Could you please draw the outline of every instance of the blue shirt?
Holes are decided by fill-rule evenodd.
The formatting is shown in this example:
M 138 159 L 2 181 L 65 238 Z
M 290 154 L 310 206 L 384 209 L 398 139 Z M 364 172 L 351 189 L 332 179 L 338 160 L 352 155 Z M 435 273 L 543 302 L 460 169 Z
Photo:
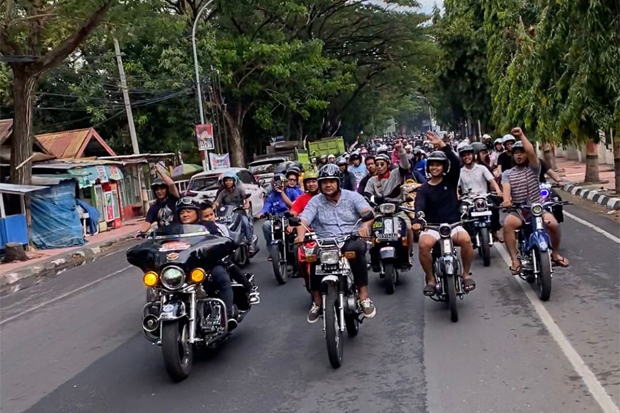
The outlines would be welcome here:
M 413 169 L 421 174 L 421 175 L 426 176 L 426 171 L 427 161 L 426 159 L 422 159 L 414 163 Z
M 368 173 L 366 166 L 362 163 L 359 166 L 351 165 L 348 167 L 348 171 L 354 175 L 356 179 L 356 183 L 360 184 L 359 183 Z
M 356 192 L 346 190 L 342 190 L 340 198 L 336 204 L 331 203 L 323 194 L 318 194 L 311 199 L 299 217 L 310 225 L 314 230 L 319 238 L 335 238 L 350 234 L 355 230 L 355 225 L 360 218 L 361 212 L 371 209 L 369 204 L 361 195 Z
M 264 205 L 260 213 L 261 214 L 269 213 L 272 214 L 282 214 L 290 209 L 289 208 L 283 199 L 282 194 L 274 190 L 269 194 L 264 203 Z M 284 191 L 291 202 L 294 202 L 303 192 L 300 187 L 296 186 L 297 187 L 286 187 Z

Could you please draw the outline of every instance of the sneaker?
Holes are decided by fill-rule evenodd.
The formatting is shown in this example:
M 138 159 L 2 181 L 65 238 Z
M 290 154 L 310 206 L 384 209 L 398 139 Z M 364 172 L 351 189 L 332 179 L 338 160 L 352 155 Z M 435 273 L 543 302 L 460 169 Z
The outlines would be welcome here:
M 317 304 L 313 303 L 308 315 L 307 319 L 308 323 L 312 323 L 311 324 L 316 322 L 320 319 L 321 315 L 321 307 L 316 305 Z
M 228 332 L 231 332 L 238 327 L 238 321 L 232 317 L 228 319 Z
M 260 303 L 260 294 L 258 291 L 258 287 L 254 286 L 249 294 L 249 304 L 251 305 L 255 305 Z
M 376 308 L 370 298 L 366 298 L 368 299 L 361 300 L 360 303 L 362 309 L 363 315 L 367 318 L 373 318 L 376 314 Z

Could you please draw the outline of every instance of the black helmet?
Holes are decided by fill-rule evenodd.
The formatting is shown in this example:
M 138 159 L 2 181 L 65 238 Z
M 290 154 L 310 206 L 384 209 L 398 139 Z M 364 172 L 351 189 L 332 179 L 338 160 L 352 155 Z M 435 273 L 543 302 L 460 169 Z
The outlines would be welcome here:
M 430 171 L 429 167 L 431 162 L 439 162 L 443 163 L 444 167 L 443 175 L 448 173 L 450 169 L 450 162 L 446 155 L 443 151 L 433 151 L 427 158 L 426 172 L 430 175 Z
M 361 160 L 361 155 L 358 153 L 354 153 L 349 157 L 350 161 L 359 160 Z
M 475 142 L 471 144 L 471 145 L 476 155 L 480 152 L 483 151 L 488 151 L 488 149 L 486 145 L 480 142 Z
M 168 188 L 168 186 L 162 178 L 158 178 L 154 180 L 151 185 L 151 189 L 154 191 L 156 189 L 160 187 L 163 187 Z
M 459 147 L 458 150 L 459 155 L 461 155 L 466 152 L 474 152 L 474 148 L 469 144 L 464 144 Z
M 299 167 L 295 166 L 291 166 L 286 172 L 286 177 L 287 177 L 292 174 L 296 175 L 297 178 L 299 178 L 301 171 Z
M 332 179 L 337 180 L 340 188 L 341 180 L 341 175 L 339 167 L 334 164 L 327 164 L 320 169 L 317 181 L 320 183 L 321 180 L 325 180 Z
M 512 148 L 513 154 L 515 150 L 518 149 L 524 150 L 524 147 L 522 142 L 520 141 L 516 141 L 518 142 L 515 142 Z
M 176 203 L 176 213 L 179 217 L 181 210 L 190 209 L 195 210 L 199 212 L 203 209 L 200 201 L 192 197 L 186 196 L 179 199 Z M 200 212 L 198 215 L 200 221 Z
M 338 166 L 344 166 L 348 165 L 348 164 L 347 160 L 343 157 L 341 157 L 337 159 L 336 164 Z

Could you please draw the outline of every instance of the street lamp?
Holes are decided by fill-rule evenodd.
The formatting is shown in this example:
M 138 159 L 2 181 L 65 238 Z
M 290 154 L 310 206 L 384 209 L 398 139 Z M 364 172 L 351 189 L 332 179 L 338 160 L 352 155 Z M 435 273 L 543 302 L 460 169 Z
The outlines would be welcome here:
M 204 4 L 201 8 L 197 14 L 195 18 L 192 29 L 192 39 L 193 55 L 195 70 L 197 92 L 197 96 L 199 107 L 200 116 L 201 124 L 205 124 L 201 89 L 199 75 L 199 68 L 196 41 L 195 37 L 197 24 L 203 11 L 216 0 L 211 0 Z M 203 162 L 203 169 L 207 171 L 208 161 L 208 151 L 205 151 Z
M 433 124 L 432 120 L 431 105 L 428 99 L 424 96 L 420 95 L 417 95 L 414 97 L 422 99 L 426 101 L 428 105 L 429 115 L 429 131 L 433 130 L 432 129 Z

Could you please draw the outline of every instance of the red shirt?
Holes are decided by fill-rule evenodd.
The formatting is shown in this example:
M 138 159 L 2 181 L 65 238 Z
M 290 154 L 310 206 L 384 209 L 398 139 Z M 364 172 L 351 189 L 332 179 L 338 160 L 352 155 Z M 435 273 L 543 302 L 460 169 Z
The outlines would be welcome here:
M 290 209 L 291 212 L 297 216 L 303 211 L 308 203 L 312 198 L 313 197 L 310 193 L 306 192 L 305 193 L 298 197 L 294 202 Z

